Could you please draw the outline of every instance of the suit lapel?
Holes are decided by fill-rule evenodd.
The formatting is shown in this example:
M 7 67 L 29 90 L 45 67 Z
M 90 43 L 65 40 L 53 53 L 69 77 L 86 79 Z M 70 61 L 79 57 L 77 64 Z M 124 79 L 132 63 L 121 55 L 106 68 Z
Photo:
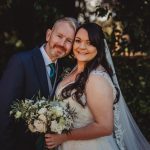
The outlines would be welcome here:
M 38 80 L 39 80 L 41 89 L 40 89 L 42 94 L 46 97 L 50 96 L 49 95 L 49 90 L 48 86 L 47 75 L 45 65 L 44 60 L 41 53 L 39 48 L 37 48 L 33 50 L 33 61 L 35 65 L 35 68 L 37 72 Z

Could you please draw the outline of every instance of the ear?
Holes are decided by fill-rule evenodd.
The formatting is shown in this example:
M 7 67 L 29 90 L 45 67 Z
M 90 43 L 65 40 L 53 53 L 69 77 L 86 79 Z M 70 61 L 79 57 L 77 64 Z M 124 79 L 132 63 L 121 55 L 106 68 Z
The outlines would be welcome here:
M 50 38 L 52 30 L 51 29 L 47 29 L 46 34 L 46 42 L 48 42 Z

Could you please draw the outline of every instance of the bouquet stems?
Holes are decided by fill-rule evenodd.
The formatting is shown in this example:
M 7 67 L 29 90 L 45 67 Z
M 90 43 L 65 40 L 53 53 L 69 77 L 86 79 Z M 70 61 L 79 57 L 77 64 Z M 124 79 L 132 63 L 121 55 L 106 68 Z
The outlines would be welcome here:
M 46 148 L 45 141 L 45 134 L 40 134 L 36 142 L 36 150 L 57 150 L 57 148 L 50 149 Z
M 36 142 L 36 150 L 48 150 L 45 146 L 45 139 L 44 134 L 40 134 Z

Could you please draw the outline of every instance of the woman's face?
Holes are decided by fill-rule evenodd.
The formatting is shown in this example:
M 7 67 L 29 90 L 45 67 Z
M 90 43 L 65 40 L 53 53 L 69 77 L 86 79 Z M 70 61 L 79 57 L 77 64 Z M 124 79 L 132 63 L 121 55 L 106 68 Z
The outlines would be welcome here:
M 84 28 L 83 28 L 79 29 L 79 30 L 76 35 L 73 47 L 73 52 L 75 56 L 75 58 L 79 61 L 84 62 L 88 62 L 92 60 L 97 54 L 97 50 L 95 46 L 91 45 L 89 38 L 88 33 Z

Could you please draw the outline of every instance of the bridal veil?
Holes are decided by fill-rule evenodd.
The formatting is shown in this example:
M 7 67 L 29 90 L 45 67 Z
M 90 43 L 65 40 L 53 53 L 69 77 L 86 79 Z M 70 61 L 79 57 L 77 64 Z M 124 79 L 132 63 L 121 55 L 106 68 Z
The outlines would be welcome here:
M 117 78 L 113 63 L 108 46 L 106 40 L 104 40 L 105 46 L 106 57 L 108 62 L 110 66 L 113 71 L 113 74 L 112 78 L 113 82 L 118 89 L 120 93 L 119 101 L 118 102 L 119 112 L 118 117 L 120 126 L 122 131 L 122 135 L 121 139 L 120 139 L 124 146 L 124 149 L 127 150 L 150 150 L 150 145 L 141 132 L 133 118 L 128 108 L 120 89 Z

